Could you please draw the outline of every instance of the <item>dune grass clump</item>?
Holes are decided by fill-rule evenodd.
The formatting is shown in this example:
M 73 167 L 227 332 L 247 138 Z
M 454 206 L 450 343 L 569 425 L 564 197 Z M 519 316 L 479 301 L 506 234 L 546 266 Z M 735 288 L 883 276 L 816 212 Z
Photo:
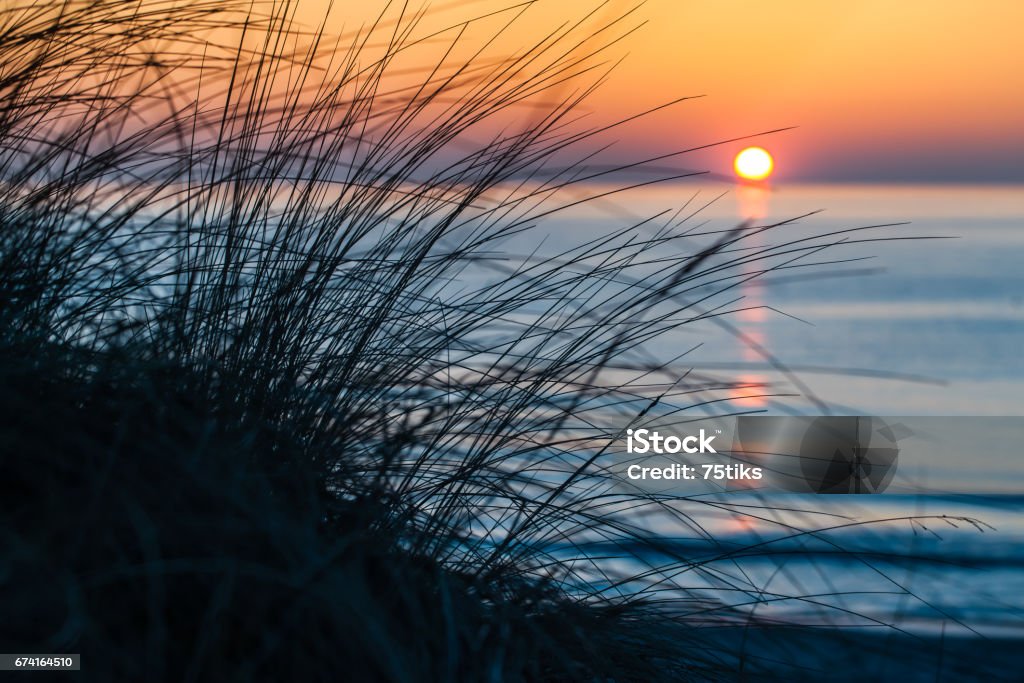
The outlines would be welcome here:
M 713 647 L 636 586 L 658 586 L 687 563 L 624 578 L 574 545 L 584 539 L 656 544 L 637 521 L 645 506 L 666 512 L 662 499 L 612 490 L 602 460 L 621 431 L 647 412 L 720 401 L 729 381 L 685 376 L 640 350 L 665 333 L 736 310 L 738 283 L 774 269 L 797 265 L 844 236 L 747 246 L 768 225 L 702 233 L 687 220 L 691 209 L 653 215 L 541 257 L 534 249 L 560 213 L 611 191 L 593 184 L 619 176 L 591 166 L 609 124 L 589 125 L 579 108 L 612 68 L 614 47 L 635 28 L 630 12 L 605 21 L 591 14 L 498 57 L 489 50 L 530 7 L 522 4 L 424 33 L 423 14 L 388 6 L 371 24 L 336 35 L 326 26 L 302 29 L 292 3 L 47 1 L 9 4 L 0 10 L 0 466 L 5 557 L 0 568 L 3 651 L 83 652 L 85 676 L 100 680 L 676 680 L 713 678 L 727 669 Z

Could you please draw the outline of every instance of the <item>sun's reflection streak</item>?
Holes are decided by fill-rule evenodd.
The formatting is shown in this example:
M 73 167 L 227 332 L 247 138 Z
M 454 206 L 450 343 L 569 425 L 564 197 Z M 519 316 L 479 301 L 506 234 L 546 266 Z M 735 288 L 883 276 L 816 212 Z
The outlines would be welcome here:
M 743 280 L 740 286 L 740 292 L 743 297 L 742 307 L 737 316 L 743 346 L 741 354 L 744 361 L 755 362 L 763 360 L 760 350 L 768 345 L 764 327 L 765 317 L 763 284 L 756 274 L 759 264 L 755 261 L 748 261 L 741 265 Z M 768 186 L 762 182 L 741 182 L 737 188 L 737 195 L 740 217 L 746 223 L 756 225 L 768 217 L 770 194 Z M 755 373 L 746 373 L 739 377 L 731 392 L 732 401 L 738 407 L 746 409 L 761 409 L 767 405 L 768 377 Z M 756 251 L 764 247 L 761 231 L 753 231 L 748 238 L 752 250 Z

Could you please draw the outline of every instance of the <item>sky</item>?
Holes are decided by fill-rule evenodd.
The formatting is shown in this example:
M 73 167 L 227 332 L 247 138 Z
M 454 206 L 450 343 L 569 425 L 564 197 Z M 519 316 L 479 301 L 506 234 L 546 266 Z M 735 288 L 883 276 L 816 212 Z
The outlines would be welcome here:
M 640 40 L 633 41 L 617 88 L 646 97 L 673 92 L 706 94 L 706 98 L 686 105 L 677 122 L 664 115 L 652 129 L 665 141 L 725 138 L 792 125 L 798 129 L 762 141 L 775 155 L 780 177 L 819 180 L 934 181 L 1024 181 L 1024 45 L 1019 32 L 1024 23 L 1024 3 L 979 0 L 822 2 L 794 0 L 770 3 L 729 0 L 686 2 L 650 0 L 643 10 L 649 21 Z
M 1024 3 L 1019 0 L 859 0 L 855 2 L 713 0 L 628 0 L 474 0 L 436 0 L 408 5 L 409 11 L 427 8 L 419 34 L 503 9 L 464 33 L 464 46 L 479 44 L 489 32 L 518 13 L 515 22 L 491 48 L 514 52 L 536 42 L 562 23 L 595 10 L 590 20 L 597 26 L 633 10 L 620 27 L 639 27 L 609 50 L 609 58 L 626 58 L 585 106 L 594 121 L 611 121 L 682 96 L 701 96 L 618 130 L 612 161 L 627 160 L 786 127 L 795 129 L 751 141 L 773 152 L 776 180 L 823 181 L 1024 183 Z M 340 0 L 303 0 L 298 18 L 305 24 L 325 23 L 328 32 L 346 35 L 373 19 L 385 2 Z M 677 166 L 730 174 L 733 157 L 746 143 L 730 143 L 672 161 Z M 442 50 L 450 33 L 434 43 Z
M 823 2 L 816 0 L 782 0 L 770 3 L 741 0 L 649 0 L 631 14 L 624 25 L 644 24 L 610 51 L 626 57 L 603 88 L 586 105 L 599 120 L 610 120 L 681 96 L 702 95 L 701 99 L 687 102 L 617 132 L 621 139 L 614 152 L 622 158 L 695 146 L 784 127 L 796 129 L 756 140 L 774 154 L 778 180 L 909 182 L 1024 182 L 1024 43 L 1024 3 L 1017 0 L 984 0 Z M 510 30 L 509 50 L 539 39 L 561 21 L 582 15 L 599 4 L 586 0 L 541 0 L 525 10 Z M 429 3 L 429 18 L 435 25 L 514 4 L 512 0 Z M 686 157 L 679 165 L 727 173 L 740 142 Z M 335 2 L 329 26 L 357 26 L 359 11 L 377 10 L 373 3 L 354 5 Z M 605 23 L 637 4 L 614 0 L 594 12 L 593 22 Z

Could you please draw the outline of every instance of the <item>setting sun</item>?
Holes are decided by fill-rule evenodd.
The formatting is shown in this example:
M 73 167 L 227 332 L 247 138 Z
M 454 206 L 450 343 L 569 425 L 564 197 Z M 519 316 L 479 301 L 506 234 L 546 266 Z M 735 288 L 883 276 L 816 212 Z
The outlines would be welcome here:
M 771 175 L 773 168 L 773 159 L 767 151 L 759 147 L 752 147 L 742 150 L 736 157 L 734 163 L 735 171 L 739 177 L 749 180 L 762 180 Z

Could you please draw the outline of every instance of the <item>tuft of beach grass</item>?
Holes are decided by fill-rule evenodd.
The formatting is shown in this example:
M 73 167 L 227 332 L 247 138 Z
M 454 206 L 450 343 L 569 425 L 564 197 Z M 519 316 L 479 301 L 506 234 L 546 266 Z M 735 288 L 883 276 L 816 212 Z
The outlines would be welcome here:
M 44 1 L 7 4 L 0 12 L 0 468 L 5 559 L 0 567 L 0 642 L 6 651 L 85 652 L 84 676 L 97 680 L 704 680 L 731 677 L 738 667 L 733 653 L 660 594 L 672 578 L 699 565 L 669 549 L 641 523 L 647 513 L 686 516 L 661 497 L 615 490 L 605 467 L 610 445 L 637 419 L 719 404 L 733 383 L 680 370 L 679 356 L 652 358 L 644 345 L 662 335 L 737 311 L 739 283 L 781 269 L 813 265 L 821 250 L 860 240 L 858 231 L 749 243 L 778 224 L 711 230 L 693 224 L 690 208 L 647 216 L 545 256 L 534 250 L 542 230 L 571 208 L 630 188 L 592 189 L 649 160 L 598 167 L 593 145 L 615 125 L 588 126 L 580 108 L 610 72 L 618 44 L 637 27 L 631 10 L 601 20 L 596 12 L 540 36 L 510 55 L 486 49 L 529 13 L 527 2 L 422 34 L 423 13 L 388 3 L 371 24 L 340 35 L 297 23 L 295 3 Z M 645 548 L 666 558 L 641 572 L 616 576 L 617 556 L 594 557 L 594 541 Z M 692 614 L 737 616 L 732 607 L 694 599 Z

